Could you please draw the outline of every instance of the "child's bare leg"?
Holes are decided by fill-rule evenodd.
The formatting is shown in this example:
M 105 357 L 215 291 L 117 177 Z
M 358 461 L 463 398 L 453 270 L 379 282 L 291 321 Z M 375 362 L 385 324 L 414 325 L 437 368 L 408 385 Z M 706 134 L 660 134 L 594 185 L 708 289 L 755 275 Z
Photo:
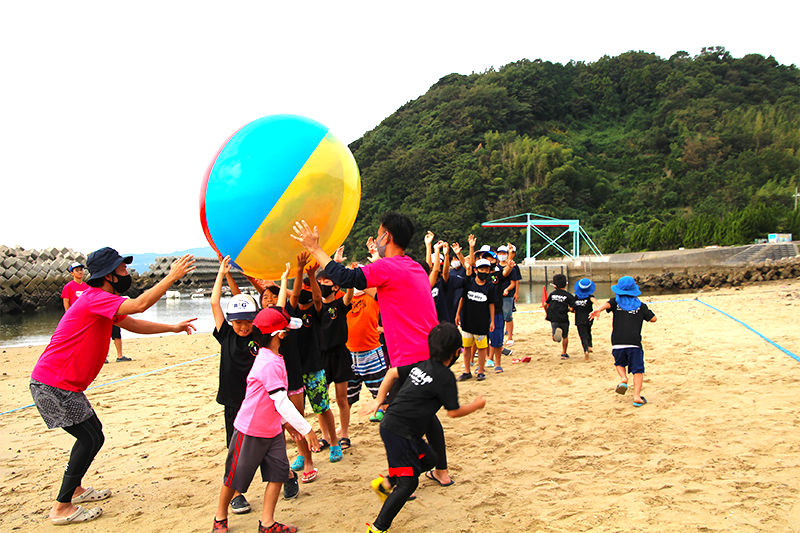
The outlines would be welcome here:
M 232 499 L 233 499 L 235 491 L 233 489 L 223 485 L 221 489 L 220 494 L 218 506 L 215 516 L 215 520 L 223 520 L 228 518 L 228 508 Z
M 463 353 L 464 373 L 470 373 L 473 356 L 473 352 L 474 344 L 464 348 Z
M 514 324 L 513 320 L 512 320 L 505 323 L 506 330 L 507 334 L 507 340 L 509 341 L 513 340 L 513 334 Z
M 626 371 L 626 367 L 622 366 L 615 366 L 616 369 L 621 380 L 621 383 L 626 383 L 627 385 L 628 380 Z
M 335 383 L 336 401 L 339 409 L 340 421 L 340 430 L 341 438 L 349 438 L 350 406 L 347 399 L 347 382 Z
M 305 439 L 301 439 L 297 442 L 298 452 L 304 459 L 304 465 L 305 471 L 309 471 L 313 469 L 313 460 L 311 452 Z M 293 404 L 300 413 L 304 413 L 304 394 L 300 393 L 289 397 Z
M 261 521 L 261 525 L 268 529 L 275 521 L 274 514 L 276 506 L 283 484 L 282 482 L 269 482 L 265 489 L 264 500 Z
M 335 419 L 332 411 L 329 409 L 318 415 L 320 426 L 324 439 L 328 441 L 332 445 L 336 445 L 336 436 Z
M 642 400 L 641 395 L 640 395 L 643 382 L 643 373 L 633 374 L 634 390 L 634 395 L 633 402 L 641 402 Z
M 117 355 L 117 359 L 123 358 L 122 357 L 122 339 L 120 338 L 118 339 L 114 339 L 114 343 Z
M 477 348 L 478 356 L 478 362 L 477 373 L 484 373 L 484 368 L 487 355 L 488 351 L 488 348 Z
M 502 346 L 500 347 L 493 347 L 491 348 L 492 354 L 492 358 L 495 363 L 496 367 L 502 366 L 501 365 L 501 360 L 503 347 Z
M 566 337 L 566 334 L 562 340 L 562 352 L 563 354 L 567 354 L 567 352 L 569 341 L 567 335 Z

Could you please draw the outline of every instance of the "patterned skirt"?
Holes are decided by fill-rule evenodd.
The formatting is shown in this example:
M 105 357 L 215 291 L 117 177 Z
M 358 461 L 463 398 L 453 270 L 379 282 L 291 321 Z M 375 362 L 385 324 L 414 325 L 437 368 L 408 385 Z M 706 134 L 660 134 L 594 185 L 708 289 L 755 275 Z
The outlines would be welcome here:
M 88 399 L 83 392 L 77 392 L 65 390 L 42 383 L 31 378 L 30 389 L 34 402 L 39 412 L 49 429 L 73 426 L 85 421 L 92 417 L 95 413 Z

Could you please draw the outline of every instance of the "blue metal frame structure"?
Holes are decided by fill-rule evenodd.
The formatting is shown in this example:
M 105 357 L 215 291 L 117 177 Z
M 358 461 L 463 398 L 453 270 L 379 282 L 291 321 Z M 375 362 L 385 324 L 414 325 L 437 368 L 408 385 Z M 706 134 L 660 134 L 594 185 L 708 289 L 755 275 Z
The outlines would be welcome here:
M 534 258 L 551 246 L 555 248 L 564 255 L 574 260 L 578 259 L 580 255 L 580 237 L 582 236 L 585 242 L 596 256 L 603 258 L 603 255 L 583 228 L 579 225 L 579 220 L 561 219 L 530 213 L 526 213 L 482 223 L 482 227 L 526 227 L 526 259 Z M 549 243 L 534 255 L 530 255 L 531 243 L 531 228 Z M 539 227 L 566 227 L 566 229 L 554 239 L 543 232 Z M 572 233 L 572 249 L 571 253 L 557 242 L 562 237 L 568 233 Z M 525 221 L 511 221 L 521 217 L 526 217 Z

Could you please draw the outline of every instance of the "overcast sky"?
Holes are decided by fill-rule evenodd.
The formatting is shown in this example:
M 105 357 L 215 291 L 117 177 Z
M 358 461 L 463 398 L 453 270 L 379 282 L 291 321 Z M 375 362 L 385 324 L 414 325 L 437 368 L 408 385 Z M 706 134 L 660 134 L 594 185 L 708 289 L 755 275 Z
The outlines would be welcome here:
M 0 6 L 0 156 L 1 165 L 0 244 L 27 248 L 70 247 L 86 253 L 106 245 L 127 253 L 166 252 L 206 245 L 199 223 L 199 189 L 206 167 L 223 142 L 239 127 L 261 116 L 277 113 L 301 114 L 322 122 L 347 144 L 360 137 L 408 101 L 419 97 L 444 74 L 480 72 L 525 58 L 563 63 L 574 60 L 591 62 L 631 50 L 643 50 L 667 58 L 680 49 L 696 56 L 703 46 L 723 46 L 736 58 L 753 52 L 773 56 L 782 64 L 800 64 L 797 36 L 798 4 L 794 2 L 561 2 L 367 2 L 159 2 L 3 2 Z

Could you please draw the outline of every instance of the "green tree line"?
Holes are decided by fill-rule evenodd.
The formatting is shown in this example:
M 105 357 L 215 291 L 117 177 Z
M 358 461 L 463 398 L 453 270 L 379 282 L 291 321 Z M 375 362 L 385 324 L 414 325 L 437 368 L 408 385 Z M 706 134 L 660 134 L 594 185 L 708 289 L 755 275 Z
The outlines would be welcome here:
M 642 51 L 606 56 L 593 63 L 571 62 L 563 65 L 540 60 L 522 60 L 481 73 L 445 75 L 421 97 L 409 102 L 350 145 L 362 174 L 362 200 L 356 223 L 345 245 L 359 253 L 367 237 L 374 234 L 380 215 L 393 209 L 410 215 L 420 232 L 431 230 L 439 237 L 453 241 L 475 232 L 481 242 L 521 242 L 524 230 L 482 228 L 480 223 L 527 212 L 579 221 L 605 253 L 748 243 L 773 231 L 800 234 L 800 222 L 792 199 L 800 174 L 800 75 L 795 65 L 781 65 L 772 57 L 753 54 L 734 59 L 723 47 L 708 47 L 693 57 L 681 51 L 666 59 Z M 420 235 L 414 251 L 422 251 Z

